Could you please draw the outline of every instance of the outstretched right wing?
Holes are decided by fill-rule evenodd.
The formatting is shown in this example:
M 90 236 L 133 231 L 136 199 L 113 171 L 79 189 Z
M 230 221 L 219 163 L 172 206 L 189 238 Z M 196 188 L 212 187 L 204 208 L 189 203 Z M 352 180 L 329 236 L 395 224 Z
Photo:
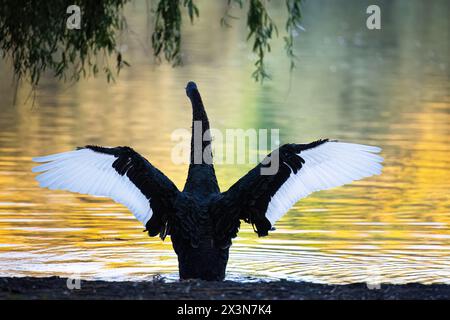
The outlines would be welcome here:
M 279 169 L 271 175 L 262 175 L 260 171 L 269 164 L 262 162 L 239 180 L 226 192 L 221 194 L 215 204 L 213 210 L 216 221 L 216 231 L 218 239 L 222 239 L 226 242 L 237 234 L 241 219 L 252 224 L 259 235 L 263 237 L 286 212 L 299 200 L 316 191 L 324 190 L 347 184 L 360 179 L 381 173 L 383 158 L 376 154 L 382 149 L 377 147 L 326 140 L 320 140 L 307 144 L 288 144 L 284 145 L 270 155 L 279 157 Z
M 109 148 L 96 146 L 87 146 L 73 151 L 34 158 L 34 162 L 45 162 L 45 164 L 33 168 L 33 172 L 42 172 L 36 178 L 41 187 L 52 189 L 66 190 L 79 193 L 112 198 L 113 200 L 126 206 L 147 229 L 152 237 L 162 231 L 168 216 L 171 212 L 174 200 L 179 192 L 175 185 L 167 177 L 144 158 L 132 149 L 128 147 Z

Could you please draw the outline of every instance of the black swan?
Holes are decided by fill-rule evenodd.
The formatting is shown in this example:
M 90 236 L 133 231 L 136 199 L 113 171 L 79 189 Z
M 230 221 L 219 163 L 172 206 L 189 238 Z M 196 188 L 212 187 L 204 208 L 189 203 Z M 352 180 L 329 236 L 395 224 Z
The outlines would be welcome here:
M 180 279 L 198 278 L 206 280 L 224 280 L 229 254 L 229 249 L 240 228 L 241 220 L 252 225 L 258 236 L 266 236 L 276 223 L 297 201 L 315 191 L 328 189 L 381 173 L 383 158 L 376 154 L 382 149 L 377 147 L 327 140 L 320 140 L 307 144 L 285 144 L 273 152 L 226 191 L 221 193 L 217 181 L 213 164 L 202 156 L 196 160 L 196 152 L 210 154 L 211 141 L 202 141 L 200 145 L 194 145 L 194 121 L 201 121 L 202 136 L 209 133 L 209 123 L 200 94 L 194 82 L 189 82 L 185 91 L 192 104 L 193 116 L 190 163 L 188 175 L 183 191 L 179 191 L 173 182 L 143 157 L 129 147 L 103 147 L 90 145 L 67 152 L 34 158 L 34 162 L 45 162 L 32 170 L 43 173 L 36 177 L 42 187 L 108 197 L 126 206 L 145 227 L 150 237 L 160 235 L 162 240 L 169 234 L 178 258 Z M 270 175 L 261 175 L 261 170 L 268 167 L 275 154 L 279 162 L 278 171 Z

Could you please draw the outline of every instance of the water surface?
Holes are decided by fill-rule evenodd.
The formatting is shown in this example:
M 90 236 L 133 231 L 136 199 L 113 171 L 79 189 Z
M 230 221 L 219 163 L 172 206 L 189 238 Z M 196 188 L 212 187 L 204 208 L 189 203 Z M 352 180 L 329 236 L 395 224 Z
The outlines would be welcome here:
M 200 1 L 200 20 L 192 26 L 187 25 L 183 36 L 184 67 L 174 69 L 167 65 L 155 66 L 148 40 L 146 2 L 135 1 L 125 8 L 131 31 L 123 35 L 123 43 L 128 46 L 126 57 L 132 66 L 121 74 L 116 84 L 111 85 L 101 78 L 82 81 L 72 86 L 58 82 L 49 75 L 44 79 L 32 105 L 26 85 L 17 94 L 17 105 L 13 106 L 12 77 L 8 63 L 0 64 L 0 276 L 67 276 L 78 273 L 82 278 L 116 280 L 147 280 L 158 274 L 173 280 L 177 275 L 177 262 L 169 239 L 149 238 L 138 221 L 123 207 L 109 200 L 39 188 L 31 172 L 33 156 L 65 151 L 87 144 L 130 145 L 146 157 L 182 189 L 188 166 L 171 163 L 171 153 L 176 142 L 171 141 L 171 133 L 178 128 L 190 128 L 191 110 L 183 89 L 187 80 L 195 80 L 202 92 L 212 126 L 221 130 L 232 128 L 280 128 L 280 142 L 307 142 L 326 137 L 381 146 L 386 165 L 382 175 L 332 190 L 316 193 L 298 203 L 277 224 L 277 230 L 265 238 L 258 238 L 250 226 L 244 224 L 233 246 L 228 269 L 230 279 L 288 279 L 330 283 L 344 283 L 364 281 L 450 283 L 450 161 L 449 44 L 448 1 L 382 1 L 382 30 L 370 31 L 365 28 L 365 1 L 310 1 L 305 4 L 303 31 L 297 38 L 298 66 L 291 77 L 281 41 L 276 42 L 267 62 L 274 79 L 259 86 L 250 79 L 254 58 L 245 42 L 244 15 L 229 29 L 220 28 L 219 20 L 224 11 L 210 2 Z M 254 165 L 216 165 L 221 190 L 225 190 Z M 282 7 L 272 12 L 282 29 Z

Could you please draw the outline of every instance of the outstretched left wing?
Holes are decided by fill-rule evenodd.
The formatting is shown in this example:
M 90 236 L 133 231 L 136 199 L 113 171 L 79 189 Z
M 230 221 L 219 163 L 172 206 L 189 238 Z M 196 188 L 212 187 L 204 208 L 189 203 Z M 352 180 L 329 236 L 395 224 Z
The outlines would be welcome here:
M 113 200 L 126 206 L 147 229 L 151 236 L 157 235 L 161 230 L 167 215 L 171 213 L 172 203 L 179 192 L 175 185 L 167 177 L 144 158 L 132 149 L 128 147 L 120 147 L 110 148 L 95 146 L 87 146 L 73 151 L 33 158 L 33 161 L 46 163 L 33 168 L 33 172 L 41 172 L 36 178 L 41 187 L 52 189 L 66 190 L 79 193 L 112 198 Z
M 382 150 L 377 147 L 326 140 L 319 140 L 308 144 L 286 144 L 270 154 L 267 159 L 273 160 L 262 162 L 234 184 L 229 190 L 221 194 L 214 205 L 213 210 L 216 221 L 216 233 L 219 239 L 225 240 L 236 235 L 240 224 L 239 220 L 243 220 L 253 225 L 258 235 L 265 236 L 275 223 L 279 219 L 299 200 L 316 191 L 324 190 L 350 183 L 350 182 L 381 173 L 383 158 L 376 154 Z M 270 162 L 274 161 L 273 157 L 278 157 L 279 163 L 278 169 L 273 175 L 262 175 L 261 170 L 269 166 Z

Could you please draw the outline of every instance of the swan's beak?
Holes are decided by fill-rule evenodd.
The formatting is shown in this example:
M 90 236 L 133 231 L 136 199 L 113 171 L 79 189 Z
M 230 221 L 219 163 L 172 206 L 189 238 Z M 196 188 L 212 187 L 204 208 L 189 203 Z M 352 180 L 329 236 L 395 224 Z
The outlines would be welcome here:
M 196 85 L 195 82 L 191 81 L 190 80 L 187 84 L 186 88 L 185 86 L 186 94 L 189 98 L 190 97 L 190 93 L 195 90 L 198 90 Z

